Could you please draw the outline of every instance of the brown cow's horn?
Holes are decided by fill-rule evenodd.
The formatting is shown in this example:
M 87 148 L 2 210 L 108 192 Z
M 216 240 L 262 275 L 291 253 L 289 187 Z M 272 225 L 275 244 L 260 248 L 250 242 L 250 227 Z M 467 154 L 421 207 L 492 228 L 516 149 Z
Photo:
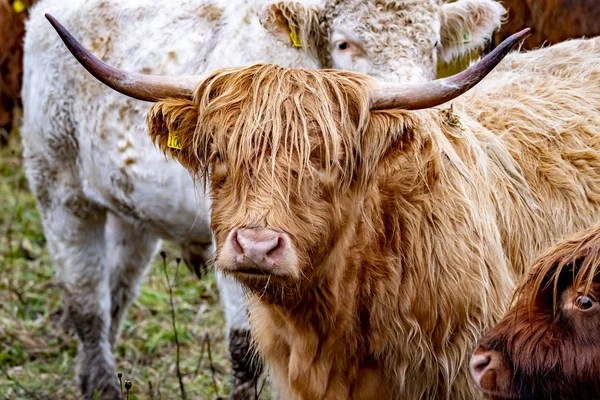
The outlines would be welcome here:
M 46 16 L 72 54 L 93 76 L 106 85 L 121 93 L 139 100 L 154 102 L 164 98 L 177 97 L 192 98 L 196 86 L 203 78 L 199 76 L 184 76 L 178 77 L 158 76 L 127 72 L 114 68 L 101 61 L 87 50 L 51 15 L 46 14 Z
M 371 104 L 371 110 L 390 109 L 404 109 L 415 110 L 429 108 L 442 104 L 455 98 L 466 92 L 478 83 L 495 68 L 517 43 L 528 35 L 531 29 L 527 28 L 511 36 L 505 40 L 494 50 L 480 61 L 462 72 L 446 78 L 423 83 L 408 84 L 382 83 L 374 88 Z

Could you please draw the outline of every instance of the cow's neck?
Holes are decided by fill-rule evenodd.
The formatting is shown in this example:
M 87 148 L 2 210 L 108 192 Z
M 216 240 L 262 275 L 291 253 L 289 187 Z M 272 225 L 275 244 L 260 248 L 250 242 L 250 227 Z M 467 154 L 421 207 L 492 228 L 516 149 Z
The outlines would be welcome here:
M 356 379 L 363 364 L 370 368 L 370 364 L 361 362 L 361 355 L 365 353 L 365 346 L 360 334 L 362 318 L 355 317 L 362 315 L 359 303 L 363 295 L 358 291 L 361 286 L 361 260 L 355 247 L 356 228 L 359 224 L 359 213 L 349 212 L 350 217 L 341 234 L 334 240 L 327 258 L 318 266 L 310 284 L 297 298 L 284 301 L 269 301 L 255 297 L 256 304 L 251 307 L 251 323 L 260 353 L 265 356 L 276 374 L 282 374 L 276 381 L 292 383 L 290 387 L 282 389 L 281 398 L 344 398 L 352 388 L 347 385 Z

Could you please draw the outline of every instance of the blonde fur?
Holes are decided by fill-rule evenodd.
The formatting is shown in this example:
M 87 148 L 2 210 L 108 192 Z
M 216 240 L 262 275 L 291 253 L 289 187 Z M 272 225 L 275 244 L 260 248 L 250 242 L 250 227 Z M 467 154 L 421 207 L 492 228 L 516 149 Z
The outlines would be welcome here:
M 288 232 L 298 255 L 301 278 L 241 282 L 251 291 L 251 323 L 259 352 L 271 367 L 276 386 L 285 399 L 370 399 L 471 399 L 480 397 L 468 375 L 467 360 L 481 333 L 498 321 L 507 308 L 516 278 L 522 274 L 533 257 L 565 235 L 591 225 L 600 218 L 600 88 L 600 39 L 575 41 L 536 52 L 511 55 L 496 72 L 452 106 L 414 112 L 400 110 L 368 111 L 371 78 L 350 72 L 289 69 L 266 65 L 217 71 L 199 85 L 194 101 L 167 100 L 154 106 L 149 116 L 150 134 L 164 152 L 170 153 L 193 173 L 211 177 L 212 225 L 219 250 L 232 228 L 262 226 Z M 184 148 L 178 152 L 165 146 L 168 131 L 179 133 Z

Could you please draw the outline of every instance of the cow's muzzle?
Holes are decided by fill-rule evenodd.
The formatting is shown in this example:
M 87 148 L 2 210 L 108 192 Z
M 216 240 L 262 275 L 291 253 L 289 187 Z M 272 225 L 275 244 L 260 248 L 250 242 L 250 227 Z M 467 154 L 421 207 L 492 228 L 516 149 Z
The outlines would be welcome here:
M 510 389 L 512 373 L 502 354 L 496 351 L 484 349 L 480 347 L 472 356 L 469 365 L 470 373 L 478 387 L 487 394 L 493 398 L 514 399 Z
M 229 234 L 218 258 L 218 267 L 225 271 L 237 275 L 244 275 L 292 277 L 297 275 L 298 267 L 296 254 L 290 236 L 286 233 L 267 228 L 233 229 Z

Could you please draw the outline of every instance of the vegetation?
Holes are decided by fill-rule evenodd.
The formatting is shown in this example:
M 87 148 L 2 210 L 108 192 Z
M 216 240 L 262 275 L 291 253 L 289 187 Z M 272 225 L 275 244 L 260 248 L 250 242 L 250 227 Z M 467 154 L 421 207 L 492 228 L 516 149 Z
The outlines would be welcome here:
M 46 248 L 44 235 L 34 197 L 29 191 L 22 167 L 20 139 L 13 133 L 9 147 L 0 149 L 0 399 L 78 399 L 78 388 L 75 374 L 76 338 L 60 328 L 61 294 L 54 280 L 53 267 Z M 157 256 L 137 299 L 130 309 L 123 325 L 121 340 L 115 350 L 118 372 L 122 373 L 123 386 L 131 380 L 129 399 L 168 399 L 181 398 L 176 361 L 176 331 L 181 355 L 179 370 L 189 399 L 213 399 L 227 396 L 229 389 L 229 367 L 224 340 L 224 323 L 215 282 L 211 274 L 200 281 L 183 266 L 177 271 L 175 258 L 179 256 L 179 249 L 166 243 L 163 248 L 166 253 L 166 268 L 171 284 L 177 331 L 173 330 L 169 289 L 163 268 L 163 259 Z

